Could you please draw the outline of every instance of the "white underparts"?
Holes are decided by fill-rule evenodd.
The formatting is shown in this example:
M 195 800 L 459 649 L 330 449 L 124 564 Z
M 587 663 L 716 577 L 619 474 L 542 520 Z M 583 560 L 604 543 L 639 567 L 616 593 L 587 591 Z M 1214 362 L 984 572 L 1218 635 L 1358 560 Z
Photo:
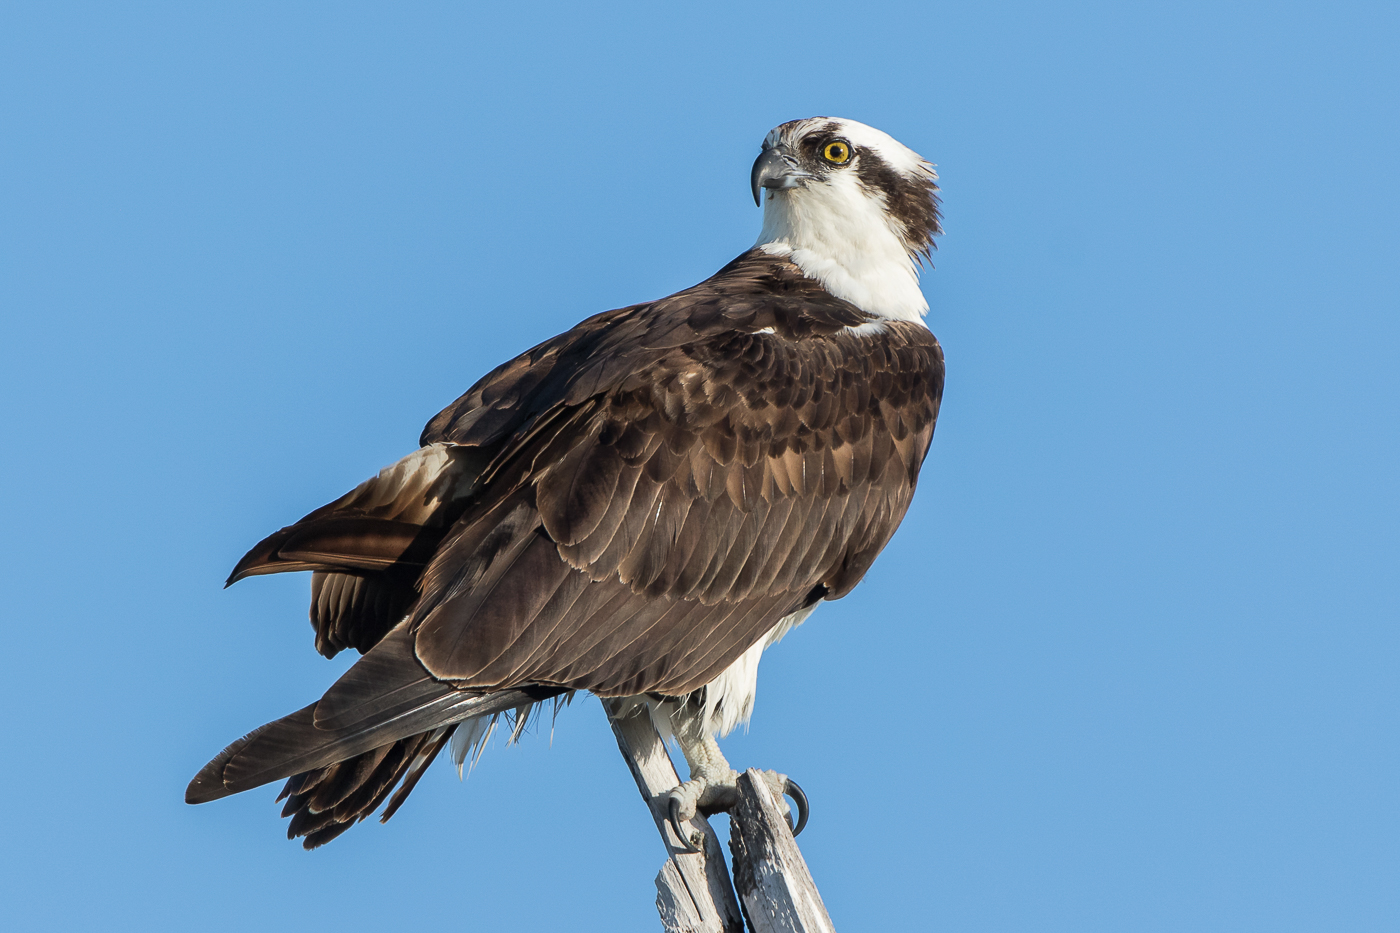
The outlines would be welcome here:
M 792 216 L 813 213 L 773 205 L 778 199 L 791 200 L 798 189 L 771 193 L 765 213 L 765 225 L 757 246 L 768 254 L 789 259 L 808 277 L 820 282 L 830 293 L 875 316 L 921 324 L 929 306 L 918 286 L 917 266 L 896 236 L 888 234 L 889 243 L 876 243 L 877 249 L 856 250 L 848 243 L 833 243 L 811 233 L 810 228 L 818 226 L 808 217 L 798 217 L 794 223 Z M 885 239 L 875 234 L 866 241 Z
M 512 745 L 519 741 L 529 725 L 537 720 L 546 707 L 551 707 L 555 717 L 562 707 L 571 703 L 574 695 L 573 690 L 549 701 L 527 703 L 513 709 L 497 713 L 471 717 L 459 722 L 450 742 L 450 754 L 458 769 L 459 777 L 475 767 L 502 717 L 510 731 L 506 744 Z
M 650 698 L 636 698 L 638 702 L 645 703 L 658 730 L 666 740 L 675 738 L 685 743 L 695 741 L 702 735 L 726 735 L 739 725 L 747 723 L 752 714 L 756 695 L 758 667 L 762 652 L 778 641 L 790 630 L 803 622 L 815 610 L 815 604 L 784 617 L 762 638 L 753 645 L 714 680 L 686 699 L 654 700 Z
M 756 695 L 759 662 L 763 651 L 780 640 L 788 631 L 800 624 L 814 611 L 816 603 L 781 619 L 765 637 L 751 647 L 704 689 L 703 716 L 704 727 L 707 732 L 726 735 L 741 723 L 747 723 L 752 714 Z
M 819 183 L 800 188 L 771 192 L 765 204 L 764 224 L 757 246 L 768 254 L 790 259 L 809 277 L 821 283 L 829 292 L 868 313 L 884 318 L 921 323 L 929 307 L 919 287 L 918 267 L 883 211 L 883 198 L 860 191 L 853 174 L 846 174 L 829 184 Z
M 463 776 L 464 770 L 473 770 L 497 724 L 497 716 L 476 716 L 459 723 L 452 737 L 450 747 L 451 758 L 457 766 L 459 777 Z
M 658 700 L 644 695 L 623 700 L 620 715 L 630 715 L 644 705 L 665 740 L 678 739 L 683 747 L 693 750 L 713 735 L 726 735 L 739 725 L 747 723 L 752 714 L 756 697 L 758 668 L 762 653 L 807 619 L 816 608 L 815 604 L 784 617 L 714 680 L 689 697 Z M 530 703 L 506 712 L 469 718 L 459 722 L 450 742 L 450 754 L 460 776 L 474 768 L 503 717 L 511 731 L 506 744 L 514 744 L 542 711 L 542 703 Z M 554 701 L 554 711 L 573 698 L 571 693 Z

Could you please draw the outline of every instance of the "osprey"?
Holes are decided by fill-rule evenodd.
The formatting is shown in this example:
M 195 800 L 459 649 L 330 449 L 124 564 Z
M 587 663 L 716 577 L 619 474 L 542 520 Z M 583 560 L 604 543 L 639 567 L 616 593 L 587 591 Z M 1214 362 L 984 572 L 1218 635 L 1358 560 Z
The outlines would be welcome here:
M 765 212 L 758 243 L 703 282 L 666 298 L 596 315 L 497 368 L 427 424 L 417 450 L 342 497 L 261 541 L 235 566 L 228 583 L 259 574 L 310 570 L 315 648 L 328 658 L 348 646 L 364 654 L 319 700 L 236 741 L 201 770 L 186 790 L 188 803 L 203 803 L 283 778 L 290 837 L 312 849 L 387 804 L 382 819 L 391 817 L 444 746 L 461 767 L 505 714 L 518 733 L 538 704 L 586 690 L 648 714 L 682 748 L 692 774 L 667 800 L 672 823 L 732 805 L 736 778 L 715 741 L 751 715 L 760 656 L 822 602 L 849 594 L 890 539 L 909 506 L 935 426 L 944 379 L 943 351 L 924 323 L 918 272 L 940 230 L 934 167 L 883 132 L 851 120 L 817 117 L 782 124 L 767 134 L 751 174 L 752 193 Z M 805 823 L 805 798 L 784 775 L 767 772 L 768 781 L 797 800 Z

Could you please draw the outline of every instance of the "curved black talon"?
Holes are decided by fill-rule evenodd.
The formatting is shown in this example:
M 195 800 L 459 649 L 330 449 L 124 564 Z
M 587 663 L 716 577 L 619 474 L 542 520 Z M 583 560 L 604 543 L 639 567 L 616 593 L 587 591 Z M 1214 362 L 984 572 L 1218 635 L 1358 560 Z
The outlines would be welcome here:
M 680 801 L 674 797 L 669 800 L 668 819 L 685 852 L 698 853 L 702 850 L 693 845 L 686 830 L 683 828 L 679 813 Z
M 794 837 L 800 834 L 807 824 L 810 813 L 810 806 L 806 794 L 798 784 L 790 778 L 785 778 L 783 792 L 797 804 L 797 821 L 792 830 Z

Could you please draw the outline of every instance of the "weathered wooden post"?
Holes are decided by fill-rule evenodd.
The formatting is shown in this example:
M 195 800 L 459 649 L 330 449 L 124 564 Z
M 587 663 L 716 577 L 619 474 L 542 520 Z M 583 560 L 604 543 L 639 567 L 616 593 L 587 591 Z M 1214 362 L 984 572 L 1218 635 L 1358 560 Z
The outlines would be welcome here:
M 738 802 L 731 814 L 730 844 L 734 863 L 734 881 L 744 908 L 744 914 L 753 933 L 834 933 L 834 928 L 786 820 L 780 811 L 767 782 L 758 770 L 750 769 L 738 778 Z
M 657 798 L 680 784 L 680 778 L 649 716 L 642 709 L 623 717 L 614 701 L 603 702 L 620 748 L 670 855 L 656 879 L 657 906 L 666 933 L 743 933 L 745 916 L 753 933 L 834 933 L 834 929 L 787 822 L 761 773 L 753 769 L 739 776 L 739 801 L 730 816 L 735 878 L 743 907 L 742 917 L 717 836 L 706 819 L 698 814 L 683 826 L 700 852 L 690 852 L 677 837 Z
M 744 926 L 717 835 L 704 817 L 698 814 L 684 826 L 701 851 L 693 852 L 676 837 L 664 810 L 656 803 L 658 797 L 676 787 L 681 782 L 662 740 L 643 708 L 628 716 L 620 716 L 615 702 L 603 701 L 620 748 L 670 855 L 656 879 L 658 894 L 656 903 L 666 933 L 743 933 Z

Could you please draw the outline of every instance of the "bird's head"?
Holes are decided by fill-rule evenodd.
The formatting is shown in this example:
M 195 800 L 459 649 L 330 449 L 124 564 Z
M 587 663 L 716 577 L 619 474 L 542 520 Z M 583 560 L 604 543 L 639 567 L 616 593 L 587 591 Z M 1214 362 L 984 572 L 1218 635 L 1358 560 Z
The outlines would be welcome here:
M 809 277 L 819 280 L 832 293 L 879 317 L 918 321 L 928 308 L 918 288 L 918 264 L 933 249 L 933 238 L 940 233 L 936 175 L 932 165 L 884 132 L 848 119 L 816 117 L 784 123 L 768 133 L 750 176 L 754 199 L 764 207 L 764 224 L 757 245 L 768 253 L 792 259 Z

